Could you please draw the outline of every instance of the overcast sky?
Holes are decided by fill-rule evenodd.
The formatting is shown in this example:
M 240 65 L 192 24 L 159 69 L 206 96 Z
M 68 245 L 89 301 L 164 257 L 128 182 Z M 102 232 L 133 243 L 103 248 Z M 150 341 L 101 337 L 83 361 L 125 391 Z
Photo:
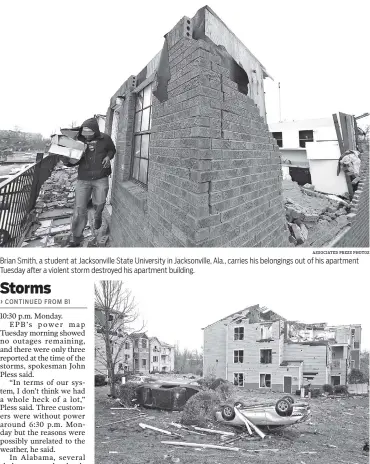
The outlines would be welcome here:
M 363 260 L 362 270 L 352 266 L 297 265 L 291 266 L 263 265 L 252 266 L 248 265 L 202 266 L 194 276 L 173 274 L 167 275 L 124 276 L 123 281 L 135 297 L 141 316 L 146 322 L 147 333 L 171 344 L 178 342 L 181 348 L 200 349 L 203 343 L 203 335 L 202 328 L 230 314 L 255 304 L 266 306 L 287 319 L 310 323 L 326 322 L 331 325 L 354 324 L 362 324 L 362 348 L 370 349 L 368 298 L 368 268 L 369 260 Z M 297 255 L 296 250 L 271 250 L 262 254 L 257 250 L 250 250 L 246 253 L 235 250 L 224 249 L 205 253 L 195 249 L 174 254 L 178 256 L 201 256 L 244 257 L 252 256 L 275 257 L 310 257 L 312 253 L 304 253 Z M 147 251 L 146 256 L 155 256 L 157 252 Z
M 12 129 L 16 126 L 25 131 L 40 132 L 47 137 L 57 129 L 75 122 L 79 123 L 97 113 L 106 113 L 110 97 L 131 74 L 137 74 L 162 47 L 164 35 L 184 16 L 193 17 L 197 10 L 204 5 L 204 0 L 190 0 L 179 2 L 167 0 L 130 3 L 125 1 L 65 0 L 14 0 L 2 3 L 0 37 L 1 48 L 0 129 Z M 312 0 L 308 3 L 294 0 L 267 0 L 263 2 L 211 0 L 210 6 L 263 64 L 274 79 L 265 81 L 268 122 L 279 121 L 278 85 L 281 81 L 281 111 L 283 120 L 327 117 L 338 111 L 359 115 L 369 110 L 370 96 L 369 88 L 370 74 L 368 62 L 368 17 L 370 1 L 366 0 L 353 0 L 349 2 L 341 0 Z M 361 120 L 363 124 L 370 123 L 368 118 Z

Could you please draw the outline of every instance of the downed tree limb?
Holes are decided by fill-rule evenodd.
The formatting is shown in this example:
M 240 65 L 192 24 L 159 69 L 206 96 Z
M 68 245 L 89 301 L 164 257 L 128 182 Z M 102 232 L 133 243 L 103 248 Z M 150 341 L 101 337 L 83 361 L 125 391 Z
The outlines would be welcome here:
M 235 436 L 235 433 L 227 431 L 222 431 L 210 429 L 202 428 L 196 426 L 192 426 L 195 430 L 200 431 L 216 434 L 222 435 Z
M 181 446 L 197 448 L 204 448 L 215 449 L 233 451 L 239 451 L 240 449 L 241 448 L 232 447 L 228 447 L 216 445 L 198 443 L 180 442 L 165 441 L 161 441 L 162 444 L 172 445 L 177 446 Z

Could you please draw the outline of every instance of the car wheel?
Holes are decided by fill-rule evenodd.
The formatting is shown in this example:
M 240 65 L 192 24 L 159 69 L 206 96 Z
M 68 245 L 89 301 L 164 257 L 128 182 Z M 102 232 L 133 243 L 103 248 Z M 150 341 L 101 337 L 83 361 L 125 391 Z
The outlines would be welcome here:
M 238 401 L 234 403 L 234 407 L 239 408 L 241 408 L 245 407 L 245 404 L 239 401 Z
M 283 417 L 291 415 L 293 411 L 293 407 L 291 403 L 287 400 L 285 399 L 282 399 L 278 400 L 275 406 L 275 409 L 278 415 Z
M 292 396 L 288 395 L 285 396 L 281 399 L 284 399 L 288 401 L 292 404 L 294 403 L 294 398 Z
M 222 407 L 222 409 L 221 414 L 224 420 L 229 421 L 233 420 L 235 417 L 235 412 L 233 406 L 229 405 L 226 405 Z

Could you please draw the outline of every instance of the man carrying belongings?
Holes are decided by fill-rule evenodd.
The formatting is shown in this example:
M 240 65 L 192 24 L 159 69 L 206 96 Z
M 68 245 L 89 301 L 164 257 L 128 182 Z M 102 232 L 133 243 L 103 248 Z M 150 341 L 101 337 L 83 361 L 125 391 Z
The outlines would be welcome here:
M 75 192 L 75 204 L 71 229 L 72 235 L 72 239 L 67 246 L 71 247 L 79 247 L 84 239 L 83 232 L 87 222 L 87 210 L 89 202 L 92 196 L 92 202 L 95 210 L 94 221 L 94 227 L 97 231 L 102 225 L 102 215 L 106 200 L 109 188 L 109 182 L 108 178 L 111 173 L 111 169 L 110 162 L 113 158 L 116 152 L 114 144 L 110 136 L 104 133 L 100 132 L 97 120 L 94 118 L 89 118 L 80 127 L 69 129 L 61 129 L 63 135 L 58 137 L 66 139 L 66 136 L 70 139 L 81 142 L 82 151 L 80 151 L 80 155 L 73 159 L 72 157 L 68 158 L 62 157 L 63 162 L 68 166 L 74 166 L 78 165 L 78 177 Z M 59 145 L 72 146 L 62 140 Z

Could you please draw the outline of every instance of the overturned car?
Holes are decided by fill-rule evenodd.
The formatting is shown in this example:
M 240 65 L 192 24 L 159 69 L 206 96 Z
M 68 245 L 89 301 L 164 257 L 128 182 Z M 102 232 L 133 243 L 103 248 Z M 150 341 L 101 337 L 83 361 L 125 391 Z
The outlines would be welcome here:
M 145 384 L 136 388 L 136 403 L 147 408 L 155 408 L 174 411 L 181 411 L 189 398 L 200 391 L 200 387 L 193 385 L 170 383 L 163 383 L 161 384 Z
M 250 405 L 246 405 L 238 401 L 234 405 L 226 404 L 222 405 L 219 411 L 216 411 L 216 419 L 221 422 L 226 422 L 231 425 L 239 426 L 243 426 L 244 422 L 235 412 L 234 408 L 237 408 L 240 413 L 254 424 L 258 426 L 264 426 L 270 428 L 287 426 L 308 420 L 311 416 L 311 412 L 309 404 L 305 402 L 297 402 L 296 404 L 291 396 L 285 396 L 276 402 L 269 402 Z

